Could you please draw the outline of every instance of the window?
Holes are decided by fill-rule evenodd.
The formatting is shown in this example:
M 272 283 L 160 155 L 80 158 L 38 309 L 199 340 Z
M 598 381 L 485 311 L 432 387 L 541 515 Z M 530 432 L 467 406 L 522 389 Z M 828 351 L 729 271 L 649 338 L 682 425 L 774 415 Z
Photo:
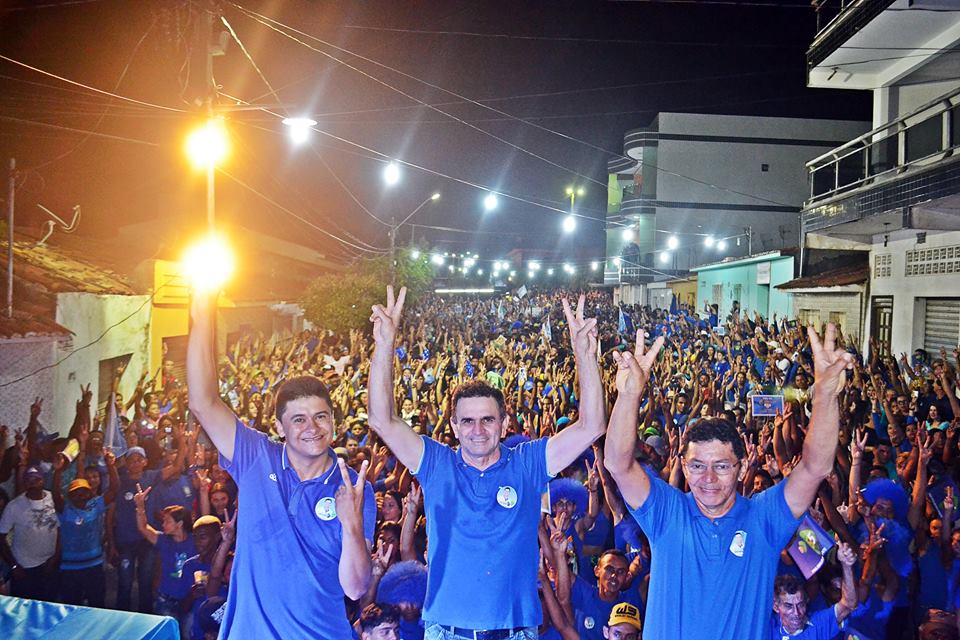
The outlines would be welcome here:
M 766 163 L 762 163 L 761 166 L 761 172 L 768 172 L 769 170 L 769 164 Z
M 820 309 L 806 309 L 802 308 L 798 310 L 798 319 L 801 326 L 807 326 L 812 325 L 819 328 L 820 322 Z
M 829 314 L 829 322 L 834 324 L 838 329 L 842 330 L 845 324 L 847 314 L 844 312 L 838 312 L 830 311 Z
M 723 284 L 715 284 L 712 288 L 712 296 L 713 304 L 720 305 L 722 301 Z

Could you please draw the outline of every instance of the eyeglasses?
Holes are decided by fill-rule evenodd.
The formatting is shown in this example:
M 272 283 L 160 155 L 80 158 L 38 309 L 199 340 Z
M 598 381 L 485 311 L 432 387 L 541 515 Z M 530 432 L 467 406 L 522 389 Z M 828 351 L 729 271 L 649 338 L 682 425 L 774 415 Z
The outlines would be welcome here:
M 705 473 L 709 467 L 719 476 L 729 475 L 734 472 L 735 468 L 739 466 L 740 462 L 733 463 L 725 462 L 720 462 L 710 465 L 700 462 L 684 462 L 688 472 L 692 475 L 701 475 Z

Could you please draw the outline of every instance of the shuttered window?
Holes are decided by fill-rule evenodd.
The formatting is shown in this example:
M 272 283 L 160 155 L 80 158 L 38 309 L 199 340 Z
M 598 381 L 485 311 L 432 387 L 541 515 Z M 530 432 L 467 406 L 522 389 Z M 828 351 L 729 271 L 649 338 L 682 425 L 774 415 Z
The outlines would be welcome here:
M 933 357 L 943 346 L 949 353 L 960 344 L 960 298 L 927 298 L 924 325 L 924 347 Z

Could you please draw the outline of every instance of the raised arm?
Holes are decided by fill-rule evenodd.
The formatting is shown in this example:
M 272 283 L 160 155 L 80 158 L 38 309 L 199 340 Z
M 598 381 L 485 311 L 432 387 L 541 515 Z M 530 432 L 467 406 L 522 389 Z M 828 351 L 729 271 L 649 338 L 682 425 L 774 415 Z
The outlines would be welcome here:
M 117 495 L 120 481 L 116 463 L 116 457 L 114 453 L 107 450 L 104 454 L 104 458 L 108 473 L 109 484 L 104 494 L 104 501 L 105 505 L 109 505 L 113 503 Z
M 399 325 L 407 288 L 402 288 L 395 300 L 393 286 L 387 286 L 387 306 L 377 305 L 372 306 L 373 337 L 376 345 L 370 365 L 368 403 L 368 423 L 403 465 L 415 471 L 419 469 L 424 447 L 422 439 L 396 413 L 393 391 L 393 363 L 396 333 Z
M 187 371 L 189 406 L 212 442 L 225 458 L 233 460 L 236 429 L 236 416 L 220 398 L 217 376 L 215 341 L 216 309 L 217 294 L 196 290 L 193 294 L 191 309 L 192 326 L 189 333 L 187 357 Z
M 634 458 L 637 434 L 638 411 L 641 397 L 649 380 L 651 368 L 664 341 L 661 335 L 648 351 L 644 352 L 644 332 L 640 329 L 637 333 L 636 354 L 612 352 L 617 365 L 616 384 L 618 395 L 610 418 L 604 450 L 604 465 L 613 477 L 626 504 L 632 509 L 637 509 L 644 503 L 650 492 L 650 479 Z
M 548 439 L 546 451 L 548 473 L 555 475 L 571 464 L 585 450 L 604 433 L 606 424 L 603 389 L 597 356 L 598 342 L 597 337 L 596 318 L 584 319 L 585 296 L 580 295 L 575 313 L 572 311 L 566 298 L 562 300 L 563 308 L 570 334 L 580 386 L 578 421 Z
M 855 366 L 852 355 L 836 346 L 836 328 L 834 324 L 828 323 L 823 343 L 813 327 L 807 329 L 814 357 L 815 375 L 817 390 L 813 403 L 813 415 L 804 441 L 802 459 L 786 481 L 785 498 L 795 517 L 800 517 L 812 503 L 819 485 L 831 471 L 836 453 L 840 421 L 838 395 L 845 385 L 846 369 Z
M 371 579 L 371 557 L 364 535 L 363 508 L 368 463 L 363 461 L 356 482 L 352 483 L 348 474 L 345 461 L 338 457 L 337 462 L 343 483 L 338 489 L 335 495 L 337 515 L 342 525 L 342 543 L 338 569 L 339 582 L 346 596 L 353 600 L 358 600 L 367 592 Z
M 229 510 L 225 510 L 225 515 L 227 519 L 221 526 L 221 541 L 213 559 L 206 587 L 206 594 L 208 598 L 218 595 L 223 579 L 224 571 L 230 550 L 236 538 L 236 522 L 239 511 L 235 510 L 232 517 L 229 516 Z
M 842 573 L 841 598 L 837 604 L 835 610 L 838 623 L 842 623 L 857 607 L 859 603 L 856 581 L 853 570 L 857 560 L 856 554 L 848 544 L 840 542 L 838 546 L 837 557 L 841 565 Z
M 137 483 L 137 492 L 134 496 L 137 525 L 138 530 L 151 545 L 156 545 L 161 532 L 157 531 L 148 523 L 145 505 L 145 501 L 153 486 L 147 488 L 146 491 L 142 490 L 139 483 Z

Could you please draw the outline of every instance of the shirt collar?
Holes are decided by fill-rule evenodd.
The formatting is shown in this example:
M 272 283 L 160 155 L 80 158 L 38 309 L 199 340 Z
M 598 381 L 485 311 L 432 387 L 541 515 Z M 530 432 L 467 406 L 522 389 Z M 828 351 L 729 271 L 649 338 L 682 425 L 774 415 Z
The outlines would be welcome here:
M 511 450 L 502 444 L 499 445 L 500 457 L 494 464 L 481 471 L 475 467 L 466 463 L 463 458 L 462 447 L 458 447 L 457 452 L 457 460 L 460 466 L 472 469 L 480 473 L 486 473 L 494 470 L 505 464 Z
M 333 462 L 329 471 L 315 479 L 320 480 L 325 484 L 327 484 L 335 471 L 338 469 L 337 456 L 335 452 L 332 448 L 328 448 L 327 454 Z M 289 463 L 286 443 L 284 443 L 282 448 L 281 463 L 283 471 L 290 469 L 296 472 Z

